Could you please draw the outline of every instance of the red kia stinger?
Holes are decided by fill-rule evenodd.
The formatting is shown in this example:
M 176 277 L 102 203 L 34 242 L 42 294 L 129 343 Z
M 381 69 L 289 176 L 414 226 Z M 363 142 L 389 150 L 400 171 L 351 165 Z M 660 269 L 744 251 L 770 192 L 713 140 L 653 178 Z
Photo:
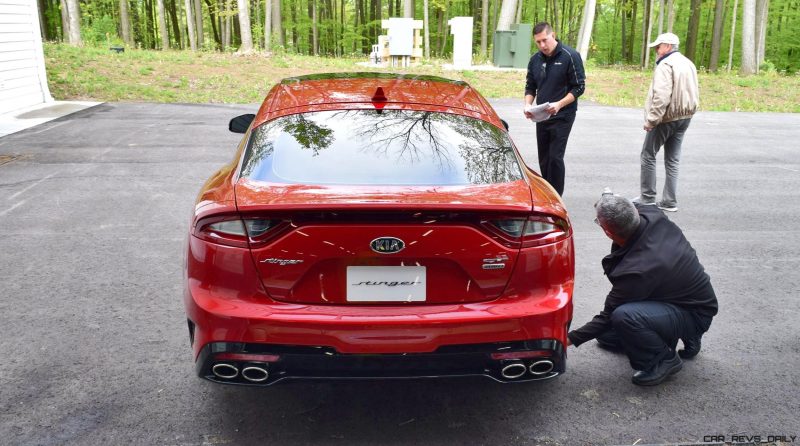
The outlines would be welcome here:
M 232 118 L 228 129 L 244 134 L 233 160 L 213 175 L 201 189 L 195 205 L 188 238 L 184 298 L 197 375 L 222 384 L 269 385 L 287 379 L 317 379 L 485 376 L 503 382 L 547 379 L 565 372 L 566 335 L 572 316 L 574 257 L 571 223 L 558 195 L 539 175 L 527 168 L 510 138 L 505 124 L 483 97 L 466 83 L 438 77 L 376 73 L 319 74 L 288 78 L 271 89 L 257 113 Z

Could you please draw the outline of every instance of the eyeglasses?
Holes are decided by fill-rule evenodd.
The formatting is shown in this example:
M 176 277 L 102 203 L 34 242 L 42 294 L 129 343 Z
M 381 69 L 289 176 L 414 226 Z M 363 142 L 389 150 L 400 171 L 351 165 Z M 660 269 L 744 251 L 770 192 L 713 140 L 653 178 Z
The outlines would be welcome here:
M 601 226 L 599 221 L 597 217 L 596 216 L 593 220 L 593 221 L 596 225 Z

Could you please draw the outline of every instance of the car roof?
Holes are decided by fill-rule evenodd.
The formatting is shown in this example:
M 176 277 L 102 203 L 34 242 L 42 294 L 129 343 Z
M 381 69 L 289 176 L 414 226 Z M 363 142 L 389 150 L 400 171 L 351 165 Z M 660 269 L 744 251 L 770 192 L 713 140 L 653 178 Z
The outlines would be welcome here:
M 461 114 L 490 122 L 502 129 L 502 124 L 495 112 L 485 99 L 465 82 L 434 76 L 370 72 L 358 73 L 327 73 L 286 78 L 271 89 L 264 101 L 254 121 L 254 127 L 281 116 L 316 111 L 350 109 L 393 109 L 422 110 Z

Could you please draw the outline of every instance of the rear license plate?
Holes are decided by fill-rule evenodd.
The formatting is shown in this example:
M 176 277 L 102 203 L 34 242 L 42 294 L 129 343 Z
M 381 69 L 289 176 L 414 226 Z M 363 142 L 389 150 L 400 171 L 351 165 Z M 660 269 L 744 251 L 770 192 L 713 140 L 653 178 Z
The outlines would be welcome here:
M 419 266 L 348 266 L 347 271 L 347 302 L 424 302 L 426 298 L 426 268 Z

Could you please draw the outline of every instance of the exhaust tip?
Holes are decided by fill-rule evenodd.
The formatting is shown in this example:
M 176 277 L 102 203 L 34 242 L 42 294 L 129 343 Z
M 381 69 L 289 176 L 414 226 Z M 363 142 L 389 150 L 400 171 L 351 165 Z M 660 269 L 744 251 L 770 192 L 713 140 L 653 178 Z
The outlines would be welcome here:
M 266 368 L 259 366 L 248 366 L 243 369 L 241 373 L 244 379 L 251 382 L 258 383 L 268 380 L 269 374 Z
M 531 374 L 538 376 L 544 375 L 549 373 L 553 370 L 554 366 L 553 362 L 550 360 L 540 360 L 534 362 L 529 366 L 529 370 Z
M 239 371 L 237 367 L 231 364 L 227 363 L 216 363 L 212 368 L 212 373 L 217 377 L 223 379 L 232 379 L 238 376 Z
M 504 378 L 509 379 L 514 379 L 519 378 L 525 374 L 527 370 L 525 366 L 520 362 L 516 362 L 504 366 L 501 370 L 501 374 Z

